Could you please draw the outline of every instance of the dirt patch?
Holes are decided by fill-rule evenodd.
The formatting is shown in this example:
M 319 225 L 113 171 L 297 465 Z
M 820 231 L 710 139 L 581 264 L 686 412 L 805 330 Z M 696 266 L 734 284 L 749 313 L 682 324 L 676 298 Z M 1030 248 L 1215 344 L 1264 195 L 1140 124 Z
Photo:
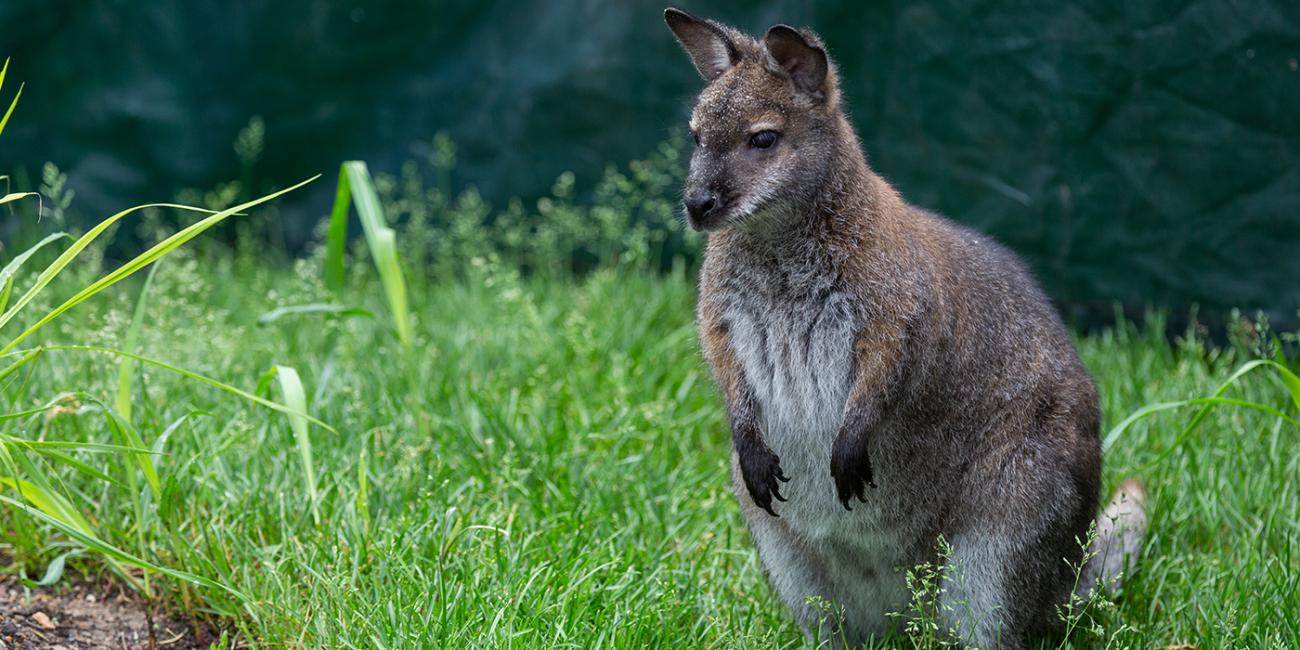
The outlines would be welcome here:
M 117 585 L 80 583 L 49 588 L 25 589 L 13 579 L 0 579 L 0 650 L 156 650 L 189 650 L 207 648 L 216 637 L 206 625 L 173 617 L 159 611 L 153 613 L 153 635 L 150 634 L 150 617 L 145 604 L 139 597 Z

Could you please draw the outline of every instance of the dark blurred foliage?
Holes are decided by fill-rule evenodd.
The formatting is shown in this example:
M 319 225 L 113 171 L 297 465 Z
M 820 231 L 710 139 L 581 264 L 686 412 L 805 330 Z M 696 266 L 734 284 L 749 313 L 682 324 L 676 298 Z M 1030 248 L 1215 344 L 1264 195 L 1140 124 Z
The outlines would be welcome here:
M 1208 314 L 1236 305 L 1294 320 L 1300 293 L 1300 3 L 1205 0 L 1186 2 L 690 2 L 685 8 L 758 34 L 777 21 L 817 28 L 840 65 L 849 106 L 874 166 L 915 202 L 987 231 L 1023 254 L 1068 314 L 1109 316 L 1112 304 L 1164 306 L 1184 313 L 1195 302 Z M 556 0 L 546 2 L 110 1 L 6 0 L 0 7 L 0 45 L 13 60 L 9 78 L 28 82 L 22 104 L 0 143 L 0 168 L 34 180 L 47 159 L 66 172 L 83 220 L 130 205 L 251 175 L 230 146 L 252 115 L 264 118 L 266 147 L 256 163 L 257 190 L 336 170 L 342 159 L 366 159 L 376 171 L 397 172 L 403 160 L 428 158 L 433 134 L 444 129 L 459 146 L 451 187 L 476 187 L 487 202 L 503 208 L 509 197 L 538 198 L 567 170 L 574 170 L 578 197 L 589 199 L 606 166 L 643 156 L 683 123 L 699 80 L 661 21 L 662 3 Z M 329 206 L 332 178 L 282 203 L 289 245 L 300 246 Z

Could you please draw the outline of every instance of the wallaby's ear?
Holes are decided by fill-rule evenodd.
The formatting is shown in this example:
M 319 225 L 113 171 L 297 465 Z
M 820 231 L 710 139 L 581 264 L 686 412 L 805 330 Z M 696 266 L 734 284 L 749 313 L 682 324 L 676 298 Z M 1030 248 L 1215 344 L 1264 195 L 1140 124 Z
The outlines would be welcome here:
M 811 42 L 799 31 L 787 25 L 779 24 L 770 28 L 763 39 L 766 49 L 776 63 L 789 74 L 797 89 L 820 99 L 826 98 L 829 94 L 826 87 L 829 65 L 826 53 L 817 41 Z
M 682 10 L 671 7 L 664 12 L 665 21 L 670 29 L 686 49 L 699 73 L 708 81 L 713 81 L 738 62 L 740 57 L 735 45 L 723 29 L 710 21 L 700 19 Z

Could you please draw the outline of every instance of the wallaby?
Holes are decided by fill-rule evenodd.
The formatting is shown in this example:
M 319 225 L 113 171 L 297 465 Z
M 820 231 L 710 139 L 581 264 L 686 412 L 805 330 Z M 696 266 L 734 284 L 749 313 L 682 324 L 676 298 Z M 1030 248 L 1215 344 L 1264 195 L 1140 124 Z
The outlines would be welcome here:
M 1022 648 L 1028 633 L 1056 628 L 1059 604 L 1099 583 L 1112 581 L 1137 558 L 1145 528 L 1144 493 L 1136 481 L 1124 482 L 1103 517 L 1096 517 L 1101 469 L 1098 392 L 1049 301 L 1013 254 L 982 235 L 907 203 L 870 167 L 841 104 L 837 72 L 816 34 L 778 24 L 757 41 L 732 28 L 670 8 L 664 18 L 707 82 L 689 120 L 695 142 L 684 197 L 688 222 L 709 235 L 701 273 L 697 316 L 702 349 L 725 399 L 733 439 L 732 484 L 770 582 L 808 634 L 820 628 L 849 644 L 891 630 L 890 612 L 904 611 L 910 601 L 903 571 L 920 563 L 937 561 L 940 536 L 951 544 L 939 610 L 942 624 L 966 646 Z M 1095 520 L 1098 533 L 1081 577 L 1082 544 Z

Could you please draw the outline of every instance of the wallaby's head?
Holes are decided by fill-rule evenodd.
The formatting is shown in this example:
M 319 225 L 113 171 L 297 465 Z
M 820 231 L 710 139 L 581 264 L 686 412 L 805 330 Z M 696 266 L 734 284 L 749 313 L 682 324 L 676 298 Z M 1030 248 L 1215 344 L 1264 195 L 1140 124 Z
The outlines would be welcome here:
M 667 25 L 683 45 L 707 85 L 698 98 L 689 123 L 695 146 L 683 199 L 691 227 L 699 230 L 716 230 L 745 223 L 757 215 L 777 217 L 812 203 L 827 178 L 834 150 L 841 145 L 844 130 L 835 70 L 816 34 L 783 25 L 772 26 L 759 41 L 726 26 L 671 7 L 664 12 Z

